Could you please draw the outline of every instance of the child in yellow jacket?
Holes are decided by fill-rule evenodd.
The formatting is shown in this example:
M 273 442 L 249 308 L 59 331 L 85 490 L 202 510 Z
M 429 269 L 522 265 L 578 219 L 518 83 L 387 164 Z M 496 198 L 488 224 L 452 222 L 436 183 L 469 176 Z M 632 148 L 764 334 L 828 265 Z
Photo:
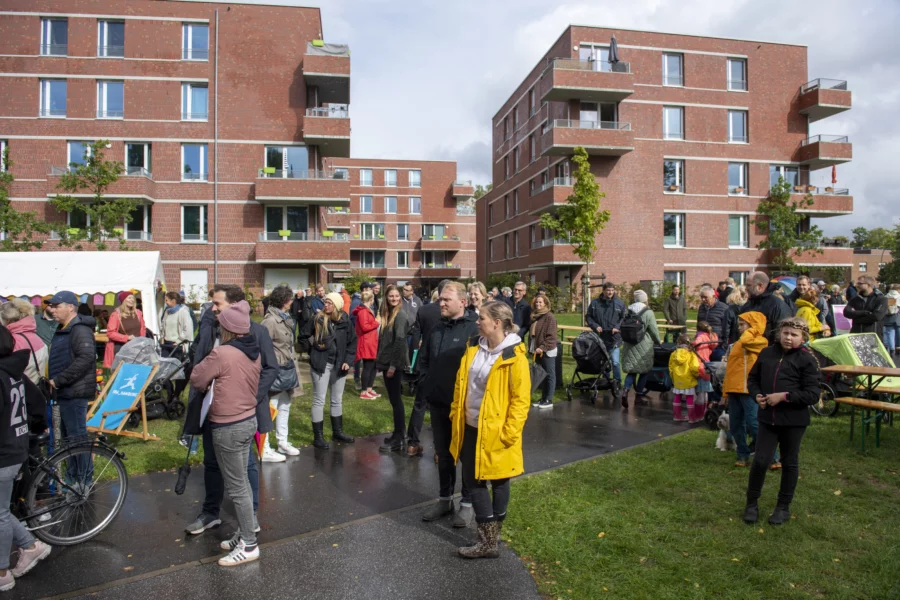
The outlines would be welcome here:
M 693 350 L 690 338 L 686 334 L 682 334 L 677 341 L 677 348 L 669 358 L 669 369 L 671 378 L 673 382 L 673 419 L 677 422 L 687 421 L 694 423 L 702 421 L 705 407 L 695 406 L 695 390 L 699 379 L 708 380 L 709 376 L 706 372 L 702 363 L 697 355 Z M 684 417 L 682 411 L 682 399 L 688 406 L 688 417 Z
M 755 441 L 758 429 L 757 413 L 758 409 L 757 403 L 749 394 L 747 386 L 748 376 L 761 351 L 769 345 L 765 335 L 767 321 L 765 315 L 759 312 L 752 311 L 738 315 L 739 339 L 731 348 L 726 367 L 726 374 L 723 384 L 723 398 L 727 400 L 731 434 L 736 443 L 737 457 L 736 466 L 743 467 L 749 465 L 750 448 L 747 442 L 747 434 Z

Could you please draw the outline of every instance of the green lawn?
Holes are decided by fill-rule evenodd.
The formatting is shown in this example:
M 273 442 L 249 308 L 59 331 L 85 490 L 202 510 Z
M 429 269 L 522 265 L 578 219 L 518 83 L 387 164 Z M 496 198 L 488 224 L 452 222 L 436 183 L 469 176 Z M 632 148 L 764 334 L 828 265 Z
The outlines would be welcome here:
M 756 526 L 747 526 L 741 518 L 749 470 L 732 467 L 735 455 L 714 450 L 715 431 L 699 430 L 513 482 L 511 507 L 502 535 L 529 567 L 545 598 L 643 598 L 666 599 L 703 598 L 751 599 L 807 598 L 886 599 L 900 597 L 900 513 L 895 509 L 900 498 L 900 477 L 896 459 L 900 444 L 900 428 L 887 428 L 880 448 L 862 456 L 857 442 L 848 442 L 849 421 L 846 417 L 814 419 L 801 448 L 801 475 L 790 523 L 777 528 L 765 522 L 774 506 L 780 474 L 770 472 L 759 507 L 764 515 Z

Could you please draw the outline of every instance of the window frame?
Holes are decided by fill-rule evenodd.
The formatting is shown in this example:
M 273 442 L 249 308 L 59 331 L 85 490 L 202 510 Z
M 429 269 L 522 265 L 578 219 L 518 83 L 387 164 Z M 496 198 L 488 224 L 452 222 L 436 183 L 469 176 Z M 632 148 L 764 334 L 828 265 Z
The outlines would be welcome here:
M 749 249 L 749 215 L 729 215 L 728 217 L 729 221 L 728 230 L 729 237 L 728 242 L 728 247 L 731 249 Z M 739 220 L 739 227 L 740 227 L 738 243 L 734 244 L 732 243 L 731 232 L 731 223 L 733 219 Z
M 376 241 L 385 240 L 385 223 L 364 223 L 360 225 L 360 240 Z M 368 237 L 369 234 L 373 237 Z
M 125 175 L 141 175 L 152 176 L 152 142 L 125 142 L 124 144 L 124 151 L 125 151 L 123 164 L 125 169 Z M 143 146 L 143 156 L 145 165 L 142 167 L 130 167 L 128 159 L 130 146 Z M 133 173 L 129 172 L 129 169 L 135 169 L 140 168 L 147 172 L 145 173 Z
M 208 122 L 209 112 L 209 88 L 208 83 L 204 84 L 193 82 L 182 82 L 181 113 L 181 121 L 193 121 Z M 206 89 L 206 105 L 203 113 L 198 113 L 194 112 L 193 101 L 193 88 L 202 89 Z M 195 117 L 192 115 L 204 115 L 201 117 Z
M 209 62 L 209 23 L 186 22 L 182 22 L 182 60 L 192 61 Z M 207 34 L 206 36 L 207 42 L 205 50 L 192 48 L 193 34 L 194 27 L 201 27 L 206 28 Z M 205 53 L 205 57 L 199 58 L 194 56 L 194 52 Z
M 858 269 L 859 273 L 867 273 L 867 262 L 859 262 Z
M 82 150 L 81 154 L 83 158 L 90 157 L 92 154 L 92 147 L 93 141 L 83 140 L 67 140 L 67 157 L 66 170 L 72 173 L 72 169 L 71 165 L 77 161 L 71 161 L 72 151 L 72 144 L 77 144 L 81 146 Z M 86 162 L 81 162 L 76 164 L 84 165 Z
M 397 169 L 384 169 L 384 187 L 397 187 L 398 182 L 397 179 Z M 392 183 L 388 181 L 388 174 L 393 172 L 393 181 Z
M 421 169 L 410 169 L 408 172 L 408 187 L 413 188 L 421 188 Z M 413 174 L 418 174 L 417 181 L 413 181 Z
M 106 120 L 119 120 L 124 119 L 124 109 L 125 105 L 124 92 L 124 81 L 114 80 L 97 80 L 97 109 L 96 118 Z M 109 90 L 110 84 L 117 84 L 121 85 L 122 95 L 122 109 L 121 113 L 114 116 L 107 116 L 114 111 L 107 110 L 109 102 Z
M 124 58 L 124 46 L 125 24 L 125 20 L 105 19 L 98 19 L 98 35 L 97 58 Z M 123 28 L 123 44 L 121 47 L 122 51 L 121 55 L 117 54 L 109 54 L 109 48 L 118 48 L 118 46 L 108 46 L 109 32 L 109 24 L 121 24 Z
M 181 217 L 180 234 L 181 243 L 194 244 L 204 244 L 208 243 L 209 232 L 208 231 L 208 204 L 196 204 L 186 203 L 181 205 L 181 209 L 180 213 Z M 199 235 L 200 239 L 196 240 L 191 240 L 185 239 L 185 208 L 198 207 L 200 210 L 200 216 L 199 220 L 200 234 L 187 234 L 190 235 Z
M 181 143 L 181 182 L 207 182 L 209 178 L 209 167 L 208 144 Z M 187 178 L 184 170 L 185 166 L 185 151 L 186 147 L 193 147 L 195 146 L 200 149 L 200 160 L 202 168 L 199 177 Z
M 6 172 L 6 156 L 5 156 L 8 145 L 8 141 L 4 139 L 0 139 L 0 173 Z
M 135 207 L 135 210 L 142 210 L 143 214 L 142 225 L 140 230 L 132 230 L 128 228 L 135 221 L 128 222 L 123 224 L 124 236 L 127 241 L 152 241 L 152 226 L 151 228 L 152 208 L 150 204 L 141 204 Z M 142 234 L 134 238 L 128 235 L 132 232 Z
M 373 179 L 373 170 L 371 169 L 359 168 L 359 185 L 362 187 L 372 187 L 374 182 Z M 365 182 L 363 176 L 364 172 L 368 174 L 367 182 Z
M 770 188 L 778 183 L 778 179 L 772 182 L 772 169 L 774 168 L 778 173 L 778 177 L 784 179 L 791 187 L 791 193 L 794 193 L 793 187 L 801 185 L 801 175 L 802 171 L 799 165 L 787 164 L 771 164 L 770 162 L 769 187 Z M 797 177 L 795 182 L 791 183 L 785 175 L 788 169 L 796 170 Z
M 438 241 L 443 240 L 444 237 L 448 237 L 446 229 L 447 229 L 447 225 L 442 224 L 424 223 L 423 222 L 421 231 L 423 240 L 433 240 Z M 431 233 L 429 233 L 427 228 L 431 228 Z M 440 228 L 440 233 L 437 233 L 438 229 L 436 228 Z
M 415 215 L 421 215 L 421 204 L 422 198 L 419 196 L 410 196 L 408 199 L 408 214 Z
M 745 92 L 749 91 L 748 72 L 748 68 L 747 59 L 743 58 L 730 57 L 726 59 L 726 87 L 728 91 L 738 91 Z M 734 81 L 731 76 L 731 65 L 733 62 L 743 64 L 743 73 L 744 79 L 740 80 L 744 87 L 733 87 L 733 83 Z
M 410 241 L 409 234 L 410 229 L 409 224 L 403 223 L 397 223 L 397 241 Z M 401 236 L 401 231 L 405 231 L 405 235 Z
M 664 212 L 664 231 L 663 248 L 686 248 L 686 214 L 684 213 Z M 670 244 L 665 241 L 665 222 L 666 218 L 671 216 L 676 218 L 675 223 L 675 244 Z
M 380 269 L 385 267 L 385 250 L 364 250 L 360 252 L 360 268 Z M 380 255 L 381 261 L 381 266 L 378 265 L 375 259 L 376 255 Z M 366 260 L 367 256 L 372 259 L 368 265 Z
M 447 262 L 447 252 L 442 250 L 427 250 L 422 252 L 422 265 L 428 268 L 446 268 Z M 441 262 L 435 260 L 439 254 L 442 258 Z
M 745 196 L 749 195 L 749 183 L 748 179 L 749 175 L 749 163 L 743 162 L 728 162 L 728 195 L 735 196 Z M 736 165 L 740 167 L 740 176 L 738 186 L 732 186 L 731 179 L 731 169 L 732 165 Z M 735 191 L 740 188 L 743 191 Z
M 684 78 L 684 53 L 667 52 L 662 52 L 662 85 L 665 87 L 685 87 Z M 670 83 L 669 80 L 672 79 L 668 74 L 668 57 L 677 57 L 679 62 L 679 67 L 680 75 L 678 78 L 679 83 Z
M 68 18 L 48 17 L 41 17 L 41 30 L 39 56 L 64 57 L 68 56 Z M 61 46 L 61 44 L 52 44 L 52 22 L 60 22 L 65 23 L 66 33 L 66 39 L 65 50 L 62 54 L 52 53 L 53 46 Z
M 519 214 L 519 198 L 518 189 L 513 190 L 513 205 L 512 203 L 513 216 L 514 216 Z
M 67 116 L 67 79 L 51 78 L 39 79 L 39 118 L 54 118 L 65 119 Z M 60 84 L 64 86 L 65 92 L 66 105 L 61 114 L 53 114 L 53 110 L 51 107 L 52 93 L 52 89 L 53 84 Z
M 664 159 L 664 188 L 663 190 L 664 194 L 685 194 L 685 161 L 682 159 Z M 676 177 L 676 181 L 675 185 L 679 188 L 676 190 L 669 190 L 670 184 L 666 184 L 665 177 L 665 165 L 670 162 L 675 163 L 676 167 L 675 173 Z
M 686 280 L 686 271 L 664 271 L 664 281 L 667 282 L 673 283 L 682 289 L 682 294 L 685 290 Z M 667 274 L 674 272 L 675 276 L 674 280 L 667 278 Z
M 373 196 L 369 195 L 360 195 L 360 214 L 373 214 L 374 205 L 374 201 Z M 367 200 L 369 210 L 365 210 L 366 206 L 365 206 Z
M 405 251 L 397 251 L 397 269 L 409 269 L 409 251 L 403 250 Z
M 730 109 L 727 111 L 728 125 L 728 143 L 737 144 L 749 144 L 749 111 L 743 110 L 736 110 Z M 743 116 L 743 123 L 744 135 L 742 140 L 736 139 L 733 130 L 733 126 L 732 115 L 737 115 L 739 114 Z
M 748 271 L 730 271 L 728 276 L 734 279 L 736 285 L 746 285 L 746 283 L 749 278 L 750 272 Z
M 393 196 L 384 196 L 384 214 L 397 214 L 397 208 L 398 210 L 397 201 L 397 197 Z M 393 205 L 393 210 L 390 209 L 391 200 Z
M 685 128 L 684 107 L 675 105 L 663 105 L 663 140 L 678 140 L 680 141 L 685 139 Z M 679 133 L 677 137 L 669 131 L 669 111 L 677 111 L 678 115 L 678 123 Z
M 84 215 L 85 219 L 85 228 L 91 228 L 91 215 L 81 210 Z M 68 228 L 73 228 L 71 220 L 73 211 L 66 211 L 66 223 Z M 81 227 L 77 227 L 77 229 L 81 230 Z

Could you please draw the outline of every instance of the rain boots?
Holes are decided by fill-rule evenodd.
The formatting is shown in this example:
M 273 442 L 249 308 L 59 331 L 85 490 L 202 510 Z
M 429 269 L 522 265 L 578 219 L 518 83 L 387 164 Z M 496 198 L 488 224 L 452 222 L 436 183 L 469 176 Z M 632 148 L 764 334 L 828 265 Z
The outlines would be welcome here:
M 332 434 L 332 441 L 347 443 L 354 443 L 356 439 L 345 434 L 342 429 L 342 416 L 331 416 Z
M 477 524 L 478 542 L 473 546 L 459 548 L 458 552 L 461 557 L 469 559 L 482 558 L 495 558 L 499 557 L 499 542 L 501 527 L 499 520 Z
M 681 395 L 677 395 L 673 401 L 673 420 L 677 422 L 683 422 L 687 420 L 684 416 L 682 410 Z
M 313 447 L 320 449 L 328 449 L 329 445 L 326 441 L 324 437 L 323 429 L 324 425 L 324 421 L 320 421 L 318 422 L 313 422 L 312 425 L 314 436 Z

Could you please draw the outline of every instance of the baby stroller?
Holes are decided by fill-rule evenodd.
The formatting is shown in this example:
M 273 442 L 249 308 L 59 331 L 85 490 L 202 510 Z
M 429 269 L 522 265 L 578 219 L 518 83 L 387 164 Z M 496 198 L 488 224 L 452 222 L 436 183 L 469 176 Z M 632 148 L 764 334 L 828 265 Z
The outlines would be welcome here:
M 722 392 L 727 364 L 726 360 L 721 362 L 710 362 L 704 363 L 704 367 L 709 376 L 713 391 L 708 394 L 708 400 L 704 417 L 705 423 L 712 429 L 716 429 L 718 420 L 721 415 L 726 410 L 719 403 L 722 397 Z
M 662 400 L 667 402 L 672 400 L 671 390 L 673 389 L 673 384 L 669 372 L 669 360 L 676 347 L 675 343 L 663 343 L 654 346 L 654 357 L 653 367 L 648 376 L 646 386 L 646 390 L 658 392 Z
M 113 371 L 123 362 L 132 364 L 153 365 L 160 365 L 145 391 L 146 416 L 148 420 L 165 417 L 171 420 L 182 418 L 185 411 L 185 405 L 175 394 L 173 380 L 184 379 L 184 367 L 191 363 L 187 352 L 183 361 L 173 358 L 164 358 L 160 356 L 156 341 L 148 338 L 135 338 L 123 346 L 117 355 L 112 365 Z M 141 419 L 139 412 L 133 412 L 129 417 L 128 426 L 140 425 Z
M 595 404 L 601 390 L 607 390 L 611 392 L 614 399 L 618 399 L 620 395 L 620 382 L 611 375 L 612 367 L 612 362 L 605 344 L 599 335 L 592 331 L 582 332 L 572 343 L 572 355 L 577 365 L 570 382 L 566 387 L 567 400 L 572 401 L 572 389 L 589 394 L 590 401 Z M 582 375 L 592 375 L 593 377 L 583 378 Z

